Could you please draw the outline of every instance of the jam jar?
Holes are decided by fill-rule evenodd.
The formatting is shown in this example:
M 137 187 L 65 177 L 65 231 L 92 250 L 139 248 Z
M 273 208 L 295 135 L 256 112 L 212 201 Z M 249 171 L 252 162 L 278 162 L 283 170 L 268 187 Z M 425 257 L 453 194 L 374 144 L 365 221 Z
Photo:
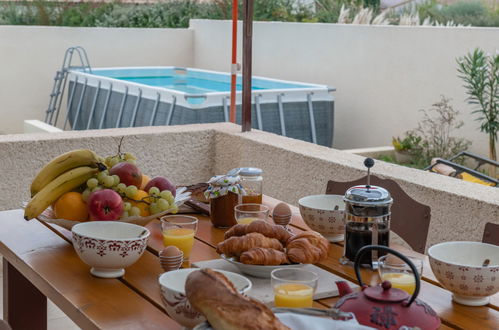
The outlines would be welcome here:
M 227 228 L 237 224 L 234 214 L 234 207 L 239 204 L 241 195 L 245 193 L 240 183 L 241 179 L 240 176 L 220 175 L 212 177 L 209 181 L 209 186 L 205 193 L 205 197 L 210 200 L 210 218 L 214 227 L 219 228 Z

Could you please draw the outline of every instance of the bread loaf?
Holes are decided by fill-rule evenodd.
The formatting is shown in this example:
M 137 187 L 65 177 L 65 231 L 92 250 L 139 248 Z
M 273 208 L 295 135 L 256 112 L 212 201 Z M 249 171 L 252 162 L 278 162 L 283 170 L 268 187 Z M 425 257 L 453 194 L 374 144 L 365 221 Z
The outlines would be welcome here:
M 237 291 L 229 280 L 222 274 L 210 269 L 200 269 L 202 270 L 192 272 L 187 278 L 185 286 L 186 295 L 192 307 L 197 310 L 205 316 L 212 327 L 216 330 L 282 330 L 289 329 L 278 320 L 269 308 L 257 301 L 244 296 Z

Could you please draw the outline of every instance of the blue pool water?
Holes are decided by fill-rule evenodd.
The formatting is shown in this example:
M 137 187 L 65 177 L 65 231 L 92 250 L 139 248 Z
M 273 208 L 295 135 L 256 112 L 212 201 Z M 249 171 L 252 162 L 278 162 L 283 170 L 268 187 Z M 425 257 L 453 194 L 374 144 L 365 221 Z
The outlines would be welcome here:
M 93 70 L 93 74 L 102 76 L 150 86 L 171 89 L 182 92 L 192 94 L 203 94 L 217 92 L 230 92 L 230 74 L 224 74 L 200 71 L 181 71 L 168 68 L 168 69 L 104 69 Z M 310 88 L 312 85 L 291 83 L 259 78 L 252 79 L 252 90 L 256 91 L 260 90 L 283 89 Z M 242 80 L 240 76 L 237 79 L 236 90 L 242 91 Z

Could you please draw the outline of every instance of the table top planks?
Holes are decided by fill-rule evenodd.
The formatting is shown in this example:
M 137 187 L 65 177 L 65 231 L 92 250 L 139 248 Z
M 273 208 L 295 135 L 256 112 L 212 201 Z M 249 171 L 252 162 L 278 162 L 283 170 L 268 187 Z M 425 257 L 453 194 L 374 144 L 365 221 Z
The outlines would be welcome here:
M 89 267 L 80 260 L 73 249 L 70 238 L 70 232 L 59 227 L 41 223 L 35 220 L 27 222 L 22 219 L 22 210 L 0 212 L 0 221 L 2 225 L 0 233 L 0 253 L 48 297 L 52 300 L 71 318 L 84 329 L 102 328 L 107 329 L 143 327 L 176 329 L 181 327 L 167 316 L 162 305 L 157 279 L 162 272 L 157 256 L 163 247 L 162 236 L 158 220 L 154 220 L 146 226 L 152 231 L 148 249 L 137 263 L 127 268 L 125 276 L 121 279 L 105 280 L 92 277 L 89 272 Z M 488 306 L 476 307 L 467 307 L 452 302 L 451 293 L 439 286 L 428 265 L 425 265 L 421 294 L 419 298 L 433 307 L 442 319 L 442 329 L 454 328 L 471 329 L 498 329 L 499 320 L 498 294 L 494 296 Z M 219 257 L 215 250 L 216 245 L 223 240 L 224 230 L 213 228 L 207 216 L 195 215 L 199 220 L 199 226 L 190 262 L 213 259 Z M 343 251 L 342 244 L 331 244 L 328 258 L 318 266 L 356 283 L 354 268 L 338 263 Z M 293 214 L 291 230 L 299 232 L 308 228 L 299 215 L 298 208 L 291 207 Z M 362 275 L 365 282 L 369 283 L 377 281 L 377 273 L 363 268 Z M 315 307 L 326 308 L 334 305 L 338 297 L 315 301 Z M 264 202 L 272 209 L 279 201 L 265 195 Z M 183 266 L 188 267 L 191 265 L 187 262 Z

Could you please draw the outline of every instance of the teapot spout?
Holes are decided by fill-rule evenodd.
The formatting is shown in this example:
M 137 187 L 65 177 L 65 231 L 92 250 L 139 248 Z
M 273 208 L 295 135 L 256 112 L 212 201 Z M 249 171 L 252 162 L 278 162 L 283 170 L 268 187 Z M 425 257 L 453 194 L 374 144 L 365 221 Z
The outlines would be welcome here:
M 334 282 L 336 283 L 339 293 L 340 297 L 342 297 L 353 292 L 349 285 L 346 281 L 338 281 Z

